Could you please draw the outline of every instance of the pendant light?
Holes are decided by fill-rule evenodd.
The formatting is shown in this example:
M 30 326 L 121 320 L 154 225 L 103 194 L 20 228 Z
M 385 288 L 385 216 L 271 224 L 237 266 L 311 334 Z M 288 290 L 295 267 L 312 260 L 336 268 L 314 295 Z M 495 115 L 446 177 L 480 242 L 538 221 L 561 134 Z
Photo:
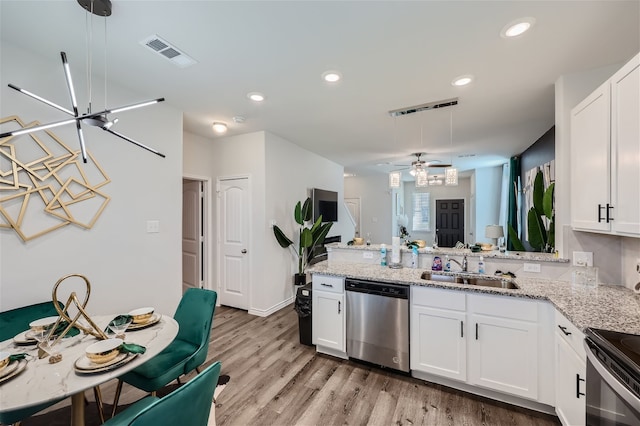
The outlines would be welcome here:
M 446 186 L 458 186 L 458 170 L 454 166 L 445 169 L 444 182 Z M 452 128 L 453 128 L 452 122 L 453 118 L 453 110 L 451 110 L 450 115 L 450 141 L 451 159 L 450 164 L 453 165 L 453 151 L 452 146 L 453 142 L 453 132 Z

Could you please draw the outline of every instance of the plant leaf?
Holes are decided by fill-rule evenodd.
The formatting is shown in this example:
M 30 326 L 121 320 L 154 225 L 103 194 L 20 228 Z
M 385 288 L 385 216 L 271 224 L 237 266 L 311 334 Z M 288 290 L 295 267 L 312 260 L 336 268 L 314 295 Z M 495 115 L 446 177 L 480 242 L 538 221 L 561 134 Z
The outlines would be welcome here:
M 542 251 L 546 244 L 547 237 L 545 228 L 541 218 L 535 208 L 536 207 L 532 207 L 528 213 L 527 220 L 529 239 L 529 244 L 537 251 Z
M 533 206 L 540 217 L 544 214 L 543 204 L 544 188 L 543 175 L 542 171 L 538 171 L 535 178 L 534 182 L 533 191 Z
M 303 206 L 302 209 L 302 216 L 304 222 L 312 220 L 312 201 L 310 197 L 308 197 L 305 201 Z
M 508 224 L 508 228 L 509 240 L 513 246 L 516 251 L 526 251 L 525 248 L 517 234 L 517 233 L 511 224 Z
M 553 220 L 554 212 L 554 193 L 555 183 L 551 183 L 551 184 L 544 193 L 543 200 L 543 206 L 544 214 L 548 219 Z
M 300 236 L 300 247 L 304 248 L 308 248 L 312 246 L 313 240 L 313 236 L 311 230 L 308 228 L 303 228 L 301 233 Z
M 294 219 L 297 224 L 302 225 L 304 224 L 304 219 L 303 219 L 301 203 L 300 200 L 296 205 L 294 209 Z
M 273 228 L 274 233 L 275 237 L 279 244 L 282 248 L 286 248 L 293 244 L 293 241 L 286 236 L 283 232 L 278 226 L 274 225 Z
M 549 248 L 549 252 L 553 252 L 555 248 L 555 222 L 554 217 L 549 224 L 548 237 L 547 243 Z

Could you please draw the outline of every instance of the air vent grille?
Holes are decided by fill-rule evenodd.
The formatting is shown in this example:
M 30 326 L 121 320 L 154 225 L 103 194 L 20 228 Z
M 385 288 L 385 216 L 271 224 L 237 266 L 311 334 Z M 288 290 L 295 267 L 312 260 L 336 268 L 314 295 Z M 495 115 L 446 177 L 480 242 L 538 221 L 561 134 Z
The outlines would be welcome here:
M 449 99 L 427 103 L 410 107 L 393 110 L 389 111 L 389 116 L 395 117 L 402 116 L 419 112 L 432 109 L 437 109 L 457 105 L 458 103 L 458 97 Z
M 198 62 L 179 49 L 157 35 L 152 35 L 141 41 L 140 44 L 146 47 L 155 53 L 170 61 L 176 65 L 182 68 L 196 64 Z

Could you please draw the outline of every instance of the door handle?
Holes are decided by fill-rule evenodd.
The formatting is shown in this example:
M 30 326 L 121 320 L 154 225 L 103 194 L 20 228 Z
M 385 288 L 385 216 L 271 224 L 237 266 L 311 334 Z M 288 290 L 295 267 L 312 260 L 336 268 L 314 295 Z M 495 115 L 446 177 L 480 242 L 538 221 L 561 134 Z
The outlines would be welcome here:
M 341 303 L 342 302 L 338 301 L 338 314 L 342 313 L 341 312 Z
M 242 254 L 246 254 L 247 252 L 247 250 L 246 249 L 242 249 L 241 252 Z
M 600 204 L 598 204 L 598 223 L 599 223 L 603 220 L 601 211 L 604 207 Z
M 464 336 L 464 325 L 463 321 L 460 321 L 460 337 L 463 338 Z
M 586 394 L 580 392 L 580 383 L 581 381 L 585 381 L 585 379 L 581 379 L 579 373 L 577 373 L 576 376 L 576 398 L 580 399 L 580 396 L 584 396 Z
M 478 323 L 476 323 L 475 326 L 475 339 L 478 340 Z
M 567 331 L 567 327 L 566 327 L 559 325 L 558 326 L 564 334 L 566 336 L 571 335 L 572 333 Z
M 608 223 L 614 220 L 613 217 L 610 216 L 610 209 L 611 209 L 615 208 L 608 203 L 606 205 L 606 222 Z

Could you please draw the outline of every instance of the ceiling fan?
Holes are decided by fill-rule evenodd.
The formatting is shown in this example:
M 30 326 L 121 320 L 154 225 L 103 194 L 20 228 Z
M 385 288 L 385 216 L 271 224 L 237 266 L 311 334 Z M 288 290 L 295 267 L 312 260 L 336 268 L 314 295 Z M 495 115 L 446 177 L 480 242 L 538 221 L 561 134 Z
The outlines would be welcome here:
M 60 52 L 67 85 L 70 94 L 73 111 L 26 90 L 9 83 L 9 87 L 15 90 L 61 111 L 71 116 L 71 118 L 50 123 L 11 131 L 0 134 L 0 139 L 8 137 L 22 135 L 69 124 L 75 124 L 80 146 L 83 162 L 87 164 L 87 156 L 82 124 L 99 128 L 124 140 L 164 158 L 165 155 L 110 128 L 119 120 L 115 118 L 111 119 L 107 115 L 143 107 L 164 101 L 164 98 L 158 98 L 120 107 L 107 109 L 97 112 L 91 112 L 91 98 L 85 115 L 78 112 L 78 105 L 67 57 L 65 52 Z M 94 9 L 94 0 L 78 0 L 79 4 L 85 9 L 93 14 L 107 16 L 111 15 L 111 2 L 107 0 L 97 2 L 98 9 Z M 89 83 L 91 77 L 89 74 Z
M 409 164 L 400 164 L 396 165 L 404 168 L 398 170 L 398 171 L 410 169 L 410 172 L 413 176 L 417 170 L 423 170 L 429 168 L 446 168 L 452 165 L 444 163 L 439 160 L 435 160 L 425 161 L 420 157 L 427 155 L 427 153 L 422 152 L 418 152 L 410 154 L 417 158 Z

